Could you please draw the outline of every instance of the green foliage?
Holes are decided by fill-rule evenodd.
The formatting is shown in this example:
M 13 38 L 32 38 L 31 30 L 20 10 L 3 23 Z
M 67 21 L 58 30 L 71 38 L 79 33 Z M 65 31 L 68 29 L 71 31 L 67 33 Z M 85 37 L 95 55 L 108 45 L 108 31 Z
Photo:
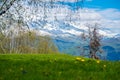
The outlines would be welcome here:
M 88 59 L 79 57 L 75 57 L 67 55 L 51 54 L 34 54 L 24 55 L 26 54 L 18 55 L 17 54 L 11 55 L 6 54 L 4 55 L 0 55 L 0 80 L 119 80 L 120 66 L 120 62 L 113 62 L 103 61 Z
M 52 40 L 49 36 L 41 36 L 36 34 L 38 33 L 32 32 L 21 32 L 17 35 L 12 37 L 10 36 L 4 36 L 0 35 L 0 39 L 2 39 L 0 43 L 0 53 L 46 53 L 44 54 L 51 53 L 58 53 L 58 49 L 57 48 L 54 44 Z

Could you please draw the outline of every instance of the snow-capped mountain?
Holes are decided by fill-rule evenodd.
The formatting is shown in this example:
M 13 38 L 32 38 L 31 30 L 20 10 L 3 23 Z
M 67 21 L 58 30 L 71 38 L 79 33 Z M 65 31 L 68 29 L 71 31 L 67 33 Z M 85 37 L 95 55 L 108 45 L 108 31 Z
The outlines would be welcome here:
M 113 30 L 113 26 L 114 26 L 118 27 L 115 25 L 119 24 L 120 21 L 119 20 L 115 20 L 115 21 L 104 18 L 105 17 L 100 14 L 102 14 L 101 11 L 87 8 L 80 9 L 82 8 L 75 9 L 71 9 L 69 5 L 66 5 L 60 2 L 56 2 L 58 1 L 56 0 L 51 5 L 50 2 L 46 2 L 46 4 L 44 1 L 38 4 L 33 4 L 29 2 L 30 0 L 27 0 L 28 2 L 24 3 L 23 7 L 25 10 L 26 11 L 22 12 L 22 16 L 24 16 L 24 20 L 28 23 L 31 28 L 37 28 L 35 29 L 40 30 L 41 34 L 45 34 L 55 36 L 67 37 L 72 36 L 76 36 L 80 35 L 83 31 L 87 31 L 88 30 L 88 26 L 91 27 L 89 26 L 93 27 L 96 23 L 100 25 L 97 26 L 100 28 L 99 33 L 107 37 L 112 37 L 118 34 L 120 32 L 116 30 L 117 29 Z M 51 0 L 46 0 L 49 1 Z

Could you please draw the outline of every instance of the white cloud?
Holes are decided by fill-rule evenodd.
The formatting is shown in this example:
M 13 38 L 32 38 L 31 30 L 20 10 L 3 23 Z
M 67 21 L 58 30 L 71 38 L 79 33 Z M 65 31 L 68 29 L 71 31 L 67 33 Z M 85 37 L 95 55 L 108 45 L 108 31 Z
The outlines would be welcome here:
M 120 11 L 116 9 L 105 9 L 107 10 L 98 11 L 98 13 L 102 16 L 104 17 L 99 21 L 101 22 L 101 26 L 104 27 L 108 28 L 111 32 L 112 35 L 112 33 L 115 34 L 120 34 Z
M 100 14 L 106 18 L 111 19 L 119 19 L 120 21 L 120 11 L 116 9 L 110 8 L 111 9 L 107 9 L 105 10 L 99 11 Z

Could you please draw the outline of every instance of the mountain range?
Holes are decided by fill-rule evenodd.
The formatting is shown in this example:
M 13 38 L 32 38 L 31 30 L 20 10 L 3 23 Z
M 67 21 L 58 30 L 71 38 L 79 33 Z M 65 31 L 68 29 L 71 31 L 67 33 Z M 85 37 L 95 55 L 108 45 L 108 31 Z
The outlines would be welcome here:
M 99 32 L 103 37 L 103 39 L 101 41 L 102 45 L 101 49 L 103 50 L 103 54 L 102 55 L 98 55 L 102 58 L 100 59 L 113 60 L 120 60 L 120 35 L 119 30 L 115 29 L 114 31 L 113 29 L 114 25 L 116 25 L 120 22 L 117 20 L 113 20 L 115 21 L 105 18 L 103 15 L 102 17 L 103 13 L 101 10 L 97 9 L 81 8 L 78 4 L 78 3 L 69 2 L 61 1 L 51 2 L 51 0 L 48 0 L 42 1 L 39 3 L 35 3 L 34 0 L 24 0 L 26 1 L 22 1 L 21 4 L 23 7 L 20 12 L 24 20 L 30 28 L 31 29 L 38 31 L 38 34 L 44 35 L 48 35 L 52 37 L 54 42 L 58 48 L 61 53 L 65 53 L 73 55 L 81 55 L 83 54 L 83 50 L 81 48 L 85 47 L 86 49 L 85 54 L 85 55 L 89 55 L 86 53 L 90 53 L 88 51 L 88 44 L 82 40 L 80 38 L 81 33 L 86 32 L 87 34 L 88 30 L 88 27 L 92 27 L 97 23 L 99 28 Z M 12 9 L 11 7 L 11 11 L 13 11 Z M 17 6 L 16 4 L 15 6 Z
M 71 23 L 67 22 L 69 23 L 62 21 L 56 21 L 52 23 L 50 23 L 46 21 L 42 21 L 39 20 L 39 22 L 36 22 L 40 24 L 36 24 L 34 21 L 31 25 L 38 28 L 36 29 L 40 31 L 40 34 L 45 35 L 50 35 L 53 39 L 60 52 L 69 54 L 74 55 L 81 55 L 82 53 L 82 49 L 77 47 L 84 47 L 89 45 L 82 40 L 80 38 L 81 33 L 86 30 L 87 32 L 87 27 L 84 26 L 84 28 L 82 27 L 75 27 L 78 26 Z M 112 60 L 119 60 L 120 58 L 120 35 L 118 34 L 116 35 L 111 37 L 102 35 L 104 36 L 101 42 L 102 43 L 102 47 L 103 53 L 101 58 L 103 59 Z M 106 30 L 104 31 L 104 30 L 103 28 L 104 33 Z M 109 29 L 107 30 L 108 32 L 109 30 Z M 37 27 L 40 26 L 42 27 Z M 44 24 L 44 28 L 43 26 Z M 87 53 L 89 53 L 88 51 Z

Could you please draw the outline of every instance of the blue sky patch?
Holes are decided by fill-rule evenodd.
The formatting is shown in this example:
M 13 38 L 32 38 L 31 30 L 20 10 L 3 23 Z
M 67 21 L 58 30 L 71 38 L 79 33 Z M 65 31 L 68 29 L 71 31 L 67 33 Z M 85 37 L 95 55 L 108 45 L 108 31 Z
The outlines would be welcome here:
M 73 10 L 75 10 L 82 7 L 91 8 L 97 8 L 101 9 L 114 8 L 120 10 L 120 0 L 84 0 L 84 2 L 82 2 L 79 0 L 77 1 L 79 2 L 68 2 L 60 1 L 56 3 L 58 4 L 67 5 Z
M 91 1 L 86 1 L 84 2 L 84 6 L 90 8 L 97 8 L 104 9 L 111 8 L 115 8 L 120 10 L 120 0 L 93 0 Z

